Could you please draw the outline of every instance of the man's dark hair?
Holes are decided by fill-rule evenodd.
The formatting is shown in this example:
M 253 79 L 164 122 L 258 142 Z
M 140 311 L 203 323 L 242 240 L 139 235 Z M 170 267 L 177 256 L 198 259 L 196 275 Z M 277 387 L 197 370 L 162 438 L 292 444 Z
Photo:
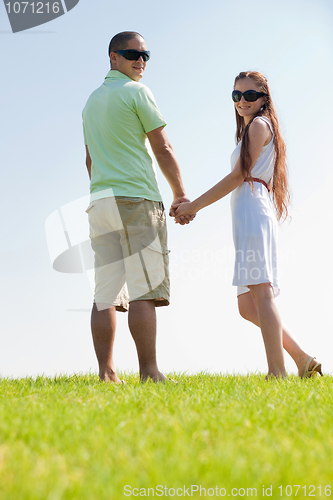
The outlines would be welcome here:
M 139 33 L 130 31 L 126 31 L 116 34 L 111 40 L 109 46 L 109 53 L 108 51 L 109 57 L 111 52 L 114 52 L 118 50 L 123 50 L 126 48 L 127 42 L 134 38 L 140 37 L 143 38 Z

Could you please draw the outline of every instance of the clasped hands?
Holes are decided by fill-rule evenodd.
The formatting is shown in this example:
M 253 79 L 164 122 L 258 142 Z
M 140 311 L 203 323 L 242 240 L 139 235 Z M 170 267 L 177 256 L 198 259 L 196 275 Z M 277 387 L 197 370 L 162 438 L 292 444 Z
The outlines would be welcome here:
M 190 200 L 186 197 L 179 197 L 174 200 L 170 208 L 169 215 L 174 218 L 176 223 L 183 225 L 187 224 L 195 218 L 196 214 L 191 213 L 191 204 Z

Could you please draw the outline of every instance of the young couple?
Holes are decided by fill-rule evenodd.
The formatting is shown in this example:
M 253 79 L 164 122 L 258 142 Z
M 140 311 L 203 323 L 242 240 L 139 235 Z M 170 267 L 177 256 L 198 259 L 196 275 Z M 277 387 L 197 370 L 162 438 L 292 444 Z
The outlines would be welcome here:
M 276 262 L 277 220 L 286 219 L 289 199 L 285 149 L 266 78 L 258 72 L 242 72 L 235 79 L 232 97 L 235 106 L 237 146 L 231 157 L 232 172 L 208 191 L 192 202 L 187 197 L 182 181 L 178 163 L 164 129 L 166 124 L 149 89 L 140 83 L 150 56 L 143 37 L 135 32 L 122 32 L 113 37 L 109 46 L 111 68 L 102 86 L 91 94 L 83 111 L 83 124 L 86 149 L 86 163 L 90 179 L 91 203 L 87 209 L 92 247 L 95 254 L 95 290 L 91 321 L 92 335 L 99 366 L 99 375 L 102 381 L 120 383 L 113 359 L 113 349 L 116 327 L 116 311 L 128 311 L 129 328 L 137 348 L 141 380 L 165 381 L 165 376 L 158 370 L 156 358 L 156 307 L 169 305 L 169 274 L 165 211 L 146 143 L 147 137 L 157 161 L 173 192 L 174 199 L 170 211 L 177 223 L 186 224 L 193 220 L 197 212 L 232 192 L 231 202 L 236 260 L 233 285 L 237 286 L 238 305 L 241 316 L 261 328 L 266 351 L 268 366 L 268 377 L 286 377 L 283 348 L 291 355 L 297 365 L 299 376 L 303 378 L 321 374 L 321 366 L 315 358 L 304 352 L 282 323 L 274 299 L 279 292 Z

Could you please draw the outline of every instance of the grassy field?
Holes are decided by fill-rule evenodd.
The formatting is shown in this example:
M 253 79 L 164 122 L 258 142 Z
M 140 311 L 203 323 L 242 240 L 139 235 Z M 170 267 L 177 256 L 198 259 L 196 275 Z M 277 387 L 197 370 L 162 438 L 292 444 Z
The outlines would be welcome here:
M 327 376 L 312 380 L 303 380 L 291 375 L 288 380 L 265 381 L 262 374 L 238 375 L 214 375 L 202 373 L 192 376 L 172 374 L 179 384 L 140 383 L 137 375 L 125 374 L 126 385 L 118 386 L 102 384 L 96 375 L 61 376 L 53 378 L 0 379 L 0 500 L 105 500 L 140 497 L 167 497 L 218 498 L 222 497 L 319 498 L 333 497 L 333 377 Z

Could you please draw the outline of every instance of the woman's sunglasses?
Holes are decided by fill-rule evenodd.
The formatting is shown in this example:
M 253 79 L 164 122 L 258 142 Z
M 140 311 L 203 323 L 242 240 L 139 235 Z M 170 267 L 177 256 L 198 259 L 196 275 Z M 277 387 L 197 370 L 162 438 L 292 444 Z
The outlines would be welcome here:
M 246 101 L 251 102 L 255 102 L 259 98 L 268 95 L 268 94 L 262 92 L 258 92 L 254 90 L 250 90 L 246 91 L 243 93 L 235 89 L 232 93 L 232 100 L 235 102 L 240 102 L 243 95 L 245 100 Z
M 144 62 L 148 61 L 150 57 L 150 51 L 139 51 L 132 49 L 129 49 L 125 50 L 120 50 L 114 51 L 117 53 L 123 56 L 125 59 L 133 61 L 137 61 L 140 57 L 141 56 Z

